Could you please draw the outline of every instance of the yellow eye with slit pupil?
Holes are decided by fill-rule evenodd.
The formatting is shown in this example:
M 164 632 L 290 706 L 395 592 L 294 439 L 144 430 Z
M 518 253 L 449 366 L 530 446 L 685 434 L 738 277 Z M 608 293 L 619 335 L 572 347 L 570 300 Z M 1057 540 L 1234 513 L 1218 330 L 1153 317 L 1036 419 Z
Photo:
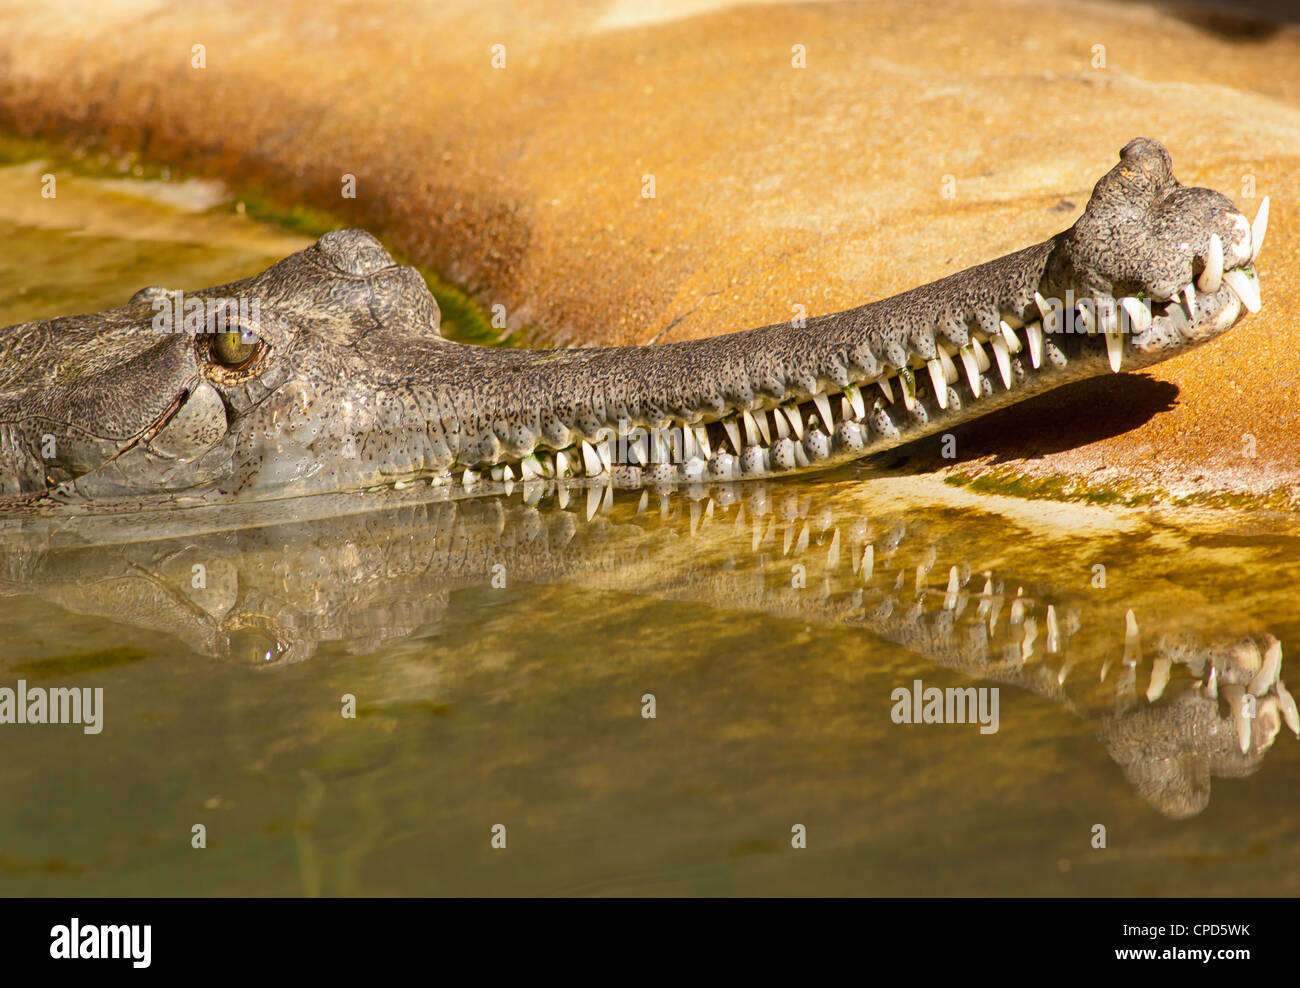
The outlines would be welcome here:
M 212 355 L 217 362 L 229 368 L 239 368 L 249 362 L 257 352 L 259 344 L 256 334 L 245 332 L 226 332 L 217 334 L 213 339 L 211 350 Z

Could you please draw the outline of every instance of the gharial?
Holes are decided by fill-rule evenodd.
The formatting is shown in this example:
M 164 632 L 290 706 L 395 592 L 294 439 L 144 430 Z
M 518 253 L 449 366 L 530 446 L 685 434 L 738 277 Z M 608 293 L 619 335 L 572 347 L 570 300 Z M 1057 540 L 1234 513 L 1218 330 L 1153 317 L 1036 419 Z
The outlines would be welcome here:
M 259 499 L 429 481 L 454 493 L 489 491 L 517 481 L 539 485 L 600 482 L 619 486 L 730 481 L 820 469 L 908 442 L 1069 381 L 1156 362 L 1212 339 L 1261 305 L 1255 265 L 1267 224 L 1267 198 L 1253 224 L 1222 194 L 1177 183 L 1167 149 L 1152 138 L 1128 142 L 1072 227 L 1040 243 L 886 299 L 837 313 L 697 340 L 611 348 L 517 349 L 464 345 L 441 337 L 439 309 L 418 271 L 400 265 L 364 230 L 337 230 L 245 281 L 185 294 L 188 299 L 254 299 L 259 304 L 218 333 L 155 332 L 159 303 L 175 294 L 147 287 L 118 309 L 7 327 L 0 336 L 0 505 L 92 503 L 160 494 L 169 502 Z

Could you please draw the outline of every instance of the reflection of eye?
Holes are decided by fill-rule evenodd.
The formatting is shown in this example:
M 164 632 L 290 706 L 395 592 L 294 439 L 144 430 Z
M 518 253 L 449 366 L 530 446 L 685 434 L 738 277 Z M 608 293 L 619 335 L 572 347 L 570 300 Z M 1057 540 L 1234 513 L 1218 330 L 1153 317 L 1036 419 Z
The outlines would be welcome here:
M 242 329 L 243 330 L 219 333 L 212 339 L 211 354 L 217 362 L 228 368 L 238 369 L 249 363 L 258 352 L 261 345 L 259 337 L 252 330 Z
M 241 628 L 232 632 L 228 637 L 229 657 L 237 662 L 255 665 L 263 665 L 275 662 L 280 658 L 285 648 L 280 642 L 269 634 L 255 628 Z

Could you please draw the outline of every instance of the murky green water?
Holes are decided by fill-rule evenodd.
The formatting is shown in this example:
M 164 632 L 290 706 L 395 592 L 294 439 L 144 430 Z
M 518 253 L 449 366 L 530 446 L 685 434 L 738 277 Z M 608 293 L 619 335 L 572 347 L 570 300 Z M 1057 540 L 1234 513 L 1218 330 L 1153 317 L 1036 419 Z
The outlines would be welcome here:
M 0 520 L 0 688 L 102 687 L 103 731 L 88 735 L 77 725 L 0 724 L 0 894 L 46 894 L 1298 894 L 1300 879 L 1300 750 L 1266 666 L 1280 644 L 1284 681 L 1300 639 L 1293 589 L 1300 583 L 1300 535 L 1291 518 L 1235 515 L 1167 516 L 980 497 L 923 478 L 874 478 L 852 469 L 809 480 L 661 496 L 574 492 L 562 508 L 553 495 L 444 501 L 427 489 L 224 509 L 50 522 Z M 298 243 L 232 219 L 218 232 L 205 214 L 175 214 L 140 241 L 112 234 L 142 203 L 100 224 L 104 190 L 87 189 L 82 223 L 0 214 L 0 323 L 116 304 L 149 282 L 184 288 L 241 278 Z M 922 687 L 999 689 L 996 733 L 972 723 L 896 724 L 894 691 Z M 1255 685 L 1255 718 L 1235 718 L 1228 702 Z M 196 825 L 206 828 L 206 848 L 191 847 Z

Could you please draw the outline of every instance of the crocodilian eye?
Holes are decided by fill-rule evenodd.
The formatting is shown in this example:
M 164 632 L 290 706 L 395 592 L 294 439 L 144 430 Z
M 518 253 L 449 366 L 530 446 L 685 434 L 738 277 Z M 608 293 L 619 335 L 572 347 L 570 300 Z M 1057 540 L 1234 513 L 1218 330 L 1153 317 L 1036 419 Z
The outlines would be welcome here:
M 218 333 L 213 339 L 211 350 L 213 358 L 219 363 L 228 368 L 237 369 L 248 363 L 256 354 L 260 346 L 260 340 L 256 333 L 247 329 Z

